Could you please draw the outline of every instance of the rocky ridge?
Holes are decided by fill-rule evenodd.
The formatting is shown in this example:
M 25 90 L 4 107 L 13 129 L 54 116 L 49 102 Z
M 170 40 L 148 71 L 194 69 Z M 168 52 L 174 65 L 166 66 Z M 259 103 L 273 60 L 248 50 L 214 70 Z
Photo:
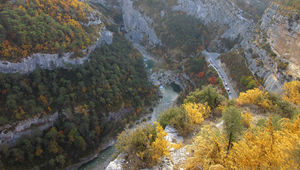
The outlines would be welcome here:
M 112 42 L 113 37 L 112 32 L 109 31 L 104 28 L 99 34 L 100 35 L 96 42 L 96 43 L 81 52 L 86 53 L 85 57 L 79 58 L 72 58 L 73 52 L 64 53 L 61 57 L 59 54 L 44 54 L 38 53 L 31 56 L 27 58 L 23 59 L 23 61 L 16 63 L 14 63 L 6 61 L 0 61 L 0 71 L 4 73 L 19 73 L 23 74 L 32 72 L 33 71 L 37 68 L 48 69 L 50 70 L 61 67 L 65 68 L 69 65 L 78 65 L 82 64 L 87 60 L 88 60 L 91 53 L 95 48 L 100 46 L 104 43 L 111 44 Z M 97 23 L 100 21 L 92 21 Z

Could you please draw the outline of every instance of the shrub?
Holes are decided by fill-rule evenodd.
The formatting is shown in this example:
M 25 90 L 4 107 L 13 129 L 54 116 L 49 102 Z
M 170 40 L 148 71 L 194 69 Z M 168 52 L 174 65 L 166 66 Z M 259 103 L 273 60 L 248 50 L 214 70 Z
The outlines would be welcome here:
M 293 103 L 297 105 L 300 105 L 300 81 L 294 81 L 286 83 L 285 83 L 283 88 L 284 92 L 283 99 L 289 102 Z
M 237 103 L 241 105 L 248 104 L 254 104 L 260 106 L 265 109 L 271 109 L 272 105 L 272 103 L 268 98 L 268 92 L 264 92 L 258 89 L 258 88 L 254 88 L 256 89 L 249 90 L 245 92 L 241 92 L 239 98 L 237 99 Z
M 211 112 L 210 108 L 206 103 L 205 105 L 200 103 L 196 104 L 197 103 L 185 103 L 187 104 L 183 104 L 181 107 L 173 108 L 172 108 L 168 110 L 160 116 L 159 120 L 160 124 L 164 127 L 168 125 L 172 126 L 173 127 L 178 130 L 179 134 L 184 135 L 186 135 L 189 131 L 194 130 L 191 128 L 195 125 L 199 125 L 203 122 L 205 118 L 209 117 L 209 116 Z
M 243 120 L 242 124 L 243 122 L 244 127 L 249 128 L 251 127 L 252 117 L 253 116 L 249 113 L 243 113 L 242 116 Z
M 279 115 L 286 118 L 291 118 L 300 113 L 300 110 L 287 101 L 284 100 L 278 96 L 274 94 L 270 93 L 269 96 L 269 98 L 272 102 L 274 106 L 274 112 Z
M 188 103 L 183 105 L 183 107 L 184 107 L 188 117 L 189 121 L 189 122 L 191 125 L 198 124 L 202 123 L 205 117 L 206 118 L 207 118 L 211 112 L 210 107 L 205 104 L 205 105 L 198 103 L 200 104 L 190 103 Z
M 187 170 L 200 169 L 210 169 L 212 166 L 225 164 L 224 163 L 226 156 L 227 150 L 226 152 L 226 147 L 227 141 L 225 136 L 220 134 L 220 132 L 214 129 L 210 126 L 204 126 L 199 133 L 194 139 L 193 143 L 191 147 L 191 155 L 188 157 L 185 165 Z
M 158 120 L 160 124 L 164 127 L 166 127 L 168 124 L 176 129 L 177 129 L 180 134 L 186 134 L 189 130 L 189 128 L 188 117 L 184 108 L 182 107 L 177 107 L 175 108 L 171 108 L 166 111 L 162 114 L 160 116 Z
M 133 169 L 148 168 L 153 166 L 159 162 L 161 157 L 169 155 L 169 145 L 168 141 L 163 138 L 166 134 L 163 129 L 157 122 L 153 124 L 143 124 L 139 126 L 134 130 L 126 130 L 121 133 L 118 137 L 118 142 L 117 140 L 116 147 L 118 152 L 127 154 L 126 160 L 129 162 L 125 166 L 129 169 Z

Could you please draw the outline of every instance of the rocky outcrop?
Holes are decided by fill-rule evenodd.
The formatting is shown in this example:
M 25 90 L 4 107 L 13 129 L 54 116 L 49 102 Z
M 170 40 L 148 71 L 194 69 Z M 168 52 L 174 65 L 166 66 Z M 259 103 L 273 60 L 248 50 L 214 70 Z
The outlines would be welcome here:
M 272 49 L 277 55 L 277 59 L 281 60 L 284 62 L 288 62 L 289 66 L 287 68 L 287 74 L 300 79 L 300 19 L 296 12 L 290 12 L 283 9 L 278 5 L 272 3 L 271 7 L 266 10 L 264 15 L 262 18 L 261 31 L 265 32 L 267 36 L 267 40 L 270 45 Z
M 85 57 L 81 58 L 72 58 L 73 52 L 67 53 L 62 54 L 62 56 L 59 56 L 59 54 L 35 54 L 29 57 L 22 60 L 21 62 L 15 63 L 10 62 L 6 61 L 0 61 L 0 72 L 7 73 L 19 73 L 23 74 L 28 73 L 33 71 L 37 68 L 47 69 L 51 70 L 60 67 L 66 67 L 69 65 L 77 65 L 82 64 L 87 60 L 88 60 L 91 53 L 95 48 L 100 46 L 104 43 L 111 44 L 113 36 L 112 33 L 104 28 L 99 34 L 100 34 L 100 36 L 97 40 L 95 44 L 91 46 L 84 50 L 83 51 L 86 55 Z
M 13 145 L 18 139 L 25 135 L 34 135 L 34 129 L 41 131 L 42 131 L 49 128 L 49 127 L 53 126 L 53 124 L 58 118 L 58 114 L 57 112 L 52 115 L 42 116 L 36 116 L 32 118 L 22 121 L 0 127 L 0 146 L 4 145 L 4 144 L 9 147 Z
M 146 16 L 143 16 L 138 10 L 134 9 L 132 0 L 123 0 L 122 3 L 123 20 L 124 22 L 126 32 L 126 37 L 134 43 L 141 43 L 145 38 L 148 42 L 148 45 L 152 46 L 161 44 L 161 42 L 156 35 L 155 31 L 150 27 L 153 23 L 152 19 Z
M 188 78 L 188 76 L 183 73 L 181 74 L 174 71 L 168 70 L 161 70 L 157 71 L 150 75 L 152 76 L 150 77 L 154 85 L 161 85 L 165 87 L 171 84 L 172 83 L 174 83 L 180 86 L 180 87 L 183 91 L 187 86 L 186 82 L 187 79 L 183 78 L 186 76 L 186 78 Z

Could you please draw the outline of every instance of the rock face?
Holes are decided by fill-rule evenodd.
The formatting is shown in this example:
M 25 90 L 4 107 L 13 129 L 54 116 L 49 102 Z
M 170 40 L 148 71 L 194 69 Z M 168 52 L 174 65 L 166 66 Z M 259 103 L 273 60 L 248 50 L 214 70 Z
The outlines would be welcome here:
M 192 16 L 199 18 L 204 24 L 215 23 L 221 27 L 224 27 L 224 32 L 221 36 L 221 38 L 225 38 L 234 39 L 239 38 L 237 37 L 242 36 L 250 29 L 248 28 L 254 25 L 253 21 L 244 18 L 243 15 L 244 12 L 238 8 L 235 4 L 229 1 L 225 0 L 201 0 L 197 1 L 193 0 L 178 0 L 178 5 L 174 7 L 174 10 L 178 10 L 183 11 Z
M 245 50 L 245 55 L 248 61 L 249 67 L 250 70 L 259 77 L 263 79 L 265 88 L 270 91 L 279 92 L 279 94 L 282 90 L 282 85 L 287 81 L 300 78 L 300 57 L 299 59 L 300 51 L 300 28 L 299 19 L 295 18 L 296 14 L 292 12 L 289 12 L 283 9 L 279 5 L 271 4 L 265 11 L 261 19 L 261 23 L 256 26 L 256 32 L 252 34 L 253 36 L 243 43 L 242 46 Z M 288 63 L 288 67 L 285 69 L 280 68 L 280 64 L 284 63 Z
M 49 128 L 49 127 L 53 126 L 53 124 L 58 118 L 58 113 L 54 113 L 53 115 L 45 116 L 40 117 L 38 116 L 22 121 L 12 124 L 10 124 L 0 127 L 0 147 L 4 144 L 8 146 L 9 147 L 13 145 L 17 140 L 18 139 L 24 135 L 33 135 L 34 133 L 34 129 L 32 128 L 33 126 L 37 127 L 40 131 L 42 131 Z
M 23 74 L 28 73 L 33 71 L 37 68 L 47 69 L 51 70 L 60 67 L 66 67 L 69 65 L 77 65 L 82 64 L 87 60 L 88 60 L 91 53 L 96 47 L 100 46 L 104 43 L 111 44 L 113 36 L 112 33 L 104 28 L 102 32 L 99 32 L 100 36 L 94 45 L 90 46 L 82 52 L 86 53 L 86 56 L 82 58 L 72 58 L 70 57 L 74 54 L 72 53 L 64 53 L 61 57 L 57 54 L 35 54 L 25 59 L 23 59 L 23 61 L 18 63 L 14 63 L 6 61 L 0 61 L 0 71 L 4 73 L 19 73 Z M 94 23 L 88 23 L 90 24 L 94 24 L 100 22 L 98 21 L 90 21 Z
M 266 10 L 264 15 L 262 18 L 261 30 L 266 32 L 268 39 L 267 39 L 272 49 L 277 55 L 281 59 L 289 63 L 287 70 L 287 74 L 300 79 L 300 20 L 296 13 L 286 11 L 282 9 L 278 5 L 272 4 L 271 7 Z
M 126 37 L 130 40 L 135 43 L 140 43 L 145 39 L 147 40 L 149 45 L 152 46 L 161 44 L 161 42 L 156 35 L 155 31 L 150 27 L 153 23 L 152 19 L 146 16 L 142 16 L 140 12 L 133 8 L 133 1 L 129 0 L 123 0 L 122 3 L 123 20 L 124 22 L 126 33 L 127 31 Z

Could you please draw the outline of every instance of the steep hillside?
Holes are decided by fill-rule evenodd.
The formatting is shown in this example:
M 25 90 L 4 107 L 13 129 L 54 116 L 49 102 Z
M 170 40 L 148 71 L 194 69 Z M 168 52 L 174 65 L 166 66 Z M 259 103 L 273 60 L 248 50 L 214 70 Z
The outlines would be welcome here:
M 158 121 L 152 124 L 143 124 L 135 129 L 127 130 L 119 134 L 116 146 L 121 155 L 109 164 L 106 170 L 120 170 L 124 167 L 131 169 L 151 168 L 156 169 L 252 169 L 260 168 L 265 169 L 298 169 L 300 165 L 299 159 L 300 117 L 300 108 L 299 110 L 300 98 L 300 81 L 295 81 L 284 84 L 284 94 L 280 96 L 260 90 L 256 88 L 242 93 L 237 99 L 231 100 L 227 100 L 215 89 L 209 86 L 200 90 L 198 89 L 187 96 L 182 105 L 168 109 L 166 112 L 162 113 Z

